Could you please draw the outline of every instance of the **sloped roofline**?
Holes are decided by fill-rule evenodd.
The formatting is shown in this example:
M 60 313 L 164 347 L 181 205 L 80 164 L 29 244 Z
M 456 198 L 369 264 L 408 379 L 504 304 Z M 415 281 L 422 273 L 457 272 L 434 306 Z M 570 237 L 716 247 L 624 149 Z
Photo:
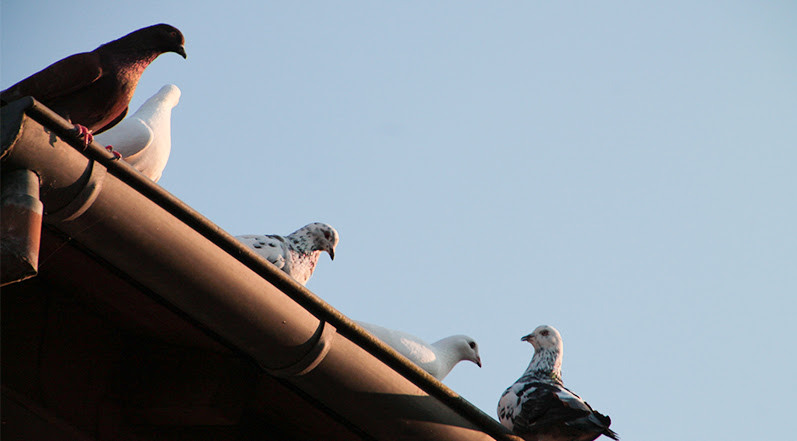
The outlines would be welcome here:
M 39 176 L 45 223 L 69 236 L 132 277 L 268 371 L 292 383 L 380 439 L 392 439 L 443 440 L 517 440 L 504 427 L 423 370 L 374 337 L 337 310 L 269 263 L 208 219 L 122 161 L 115 161 L 103 147 L 94 142 L 84 149 L 71 124 L 29 96 L 2 108 L 2 170 L 29 169 Z

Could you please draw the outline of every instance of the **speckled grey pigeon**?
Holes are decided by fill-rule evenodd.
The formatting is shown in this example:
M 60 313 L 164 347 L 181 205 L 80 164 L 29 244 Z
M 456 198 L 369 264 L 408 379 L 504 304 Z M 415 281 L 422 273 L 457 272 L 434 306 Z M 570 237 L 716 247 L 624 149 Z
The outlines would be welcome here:
M 318 222 L 309 224 L 286 236 L 272 235 L 247 235 L 237 236 L 238 239 L 296 280 L 300 284 L 305 285 L 312 275 L 321 252 L 325 251 L 329 253 L 330 258 L 334 260 L 335 250 L 339 240 L 338 232 L 328 224 Z
M 611 422 L 610 418 L 595 411 L 581 398 L 563 386 L 561 371 L 563 352 L 563 345 L 560 333 L 554 327 L 543 325 L 521 339 L 532 344 L 535 352 L 529 366 L 521 377 L 501 395 L 497 409 L 500 422 L 514 433 L 529 441 L 591 441 L 602 435 L 618 440 L 618 435 L 609 428 Z

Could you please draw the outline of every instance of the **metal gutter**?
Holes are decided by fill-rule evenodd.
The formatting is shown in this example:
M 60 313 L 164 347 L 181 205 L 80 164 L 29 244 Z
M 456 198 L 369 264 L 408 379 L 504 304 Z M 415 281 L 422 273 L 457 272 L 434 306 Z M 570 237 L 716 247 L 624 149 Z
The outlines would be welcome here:
M 36 174 L 28 170 L 14 170 L 2 174 L 2 193 L 0 197 L 0 237 L 4 238 L 0 245 L 0 286 L 21 281 L 34 276 L 38 273 L 38 259 L 42 221 L 43 207 L 39 197 L 39 180 Z
M 378 439 L 447 440 L 517 440 L 503 426 L 376 338 L 304 287 L 285 275 L 209 220 L 122 161 L 115 161 L 102 146 L 92 142 L 85 150 L 68 122 L 30 97 L 2 107 L 2 170 L 30 169 L 41 177 L 41 197 L 45 211 L 44 222 L 69 236 L 142 283 L 234 347 L 256 360 L 266 371 L 286 379 Z

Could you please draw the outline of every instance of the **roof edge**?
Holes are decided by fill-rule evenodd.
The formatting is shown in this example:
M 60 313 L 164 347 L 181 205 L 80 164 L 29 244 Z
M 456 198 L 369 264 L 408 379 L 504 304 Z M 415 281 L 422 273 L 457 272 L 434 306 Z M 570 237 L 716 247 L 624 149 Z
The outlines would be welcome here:
M 426 415 L 412 419 L 424 423 L 445 423 L 424 426 L 413 439 L 484 439 L 484 433 L 498 440 L 519 440 L 499 423 L 378 339 L 304 287 L 276 268 L 205 217 L 122 161 L 117 161 L 96 141 L 83 148 L 82 141 L 76 137 L 72 125 L 34 99 L 25 98 L 3 107 L 2 164 L 4 169 L 29 168 L 42 177 L 42 200 L 45 204 L 45 222 L 73 237 L 99 255 L 131 274 L 146 272 L 152 264 L 171 265 L 168 251 L 162 260 L 152 262 L 130 259 L 123 251 L 103 249 L 102 241 L 92 235 L 119 237 L 133 233 L 125 242 L 133 244 L 145 236 L 147 226 L 158 225 L 177 237 L 163 237 L 163 232 L 145 244 L 164 247 L 184 246 L 181 241 L 190 240 L 203 274 L 182 267 L 183 273 L 197 278 L 197 285 L 212 299 L 201 305 L 192 305 L 198 296 L 188 296 L 182 289 L 174 295 L 168 282 L 147 280 L 158 293 L 270 370 L 288 369 L 288 380 L 331 401 L 340 391 L 325 392 L 322 387 L 327 380 L 345 382 L 345 377 L 356 377 L 353 359 L 377 373 L 369 377 L 373 387 L 384 392 L 364 398 L 382 400 L 386 397 L 408 399 Z M 273 323 L 258 323 L 253 327 L 230 332 L 220 325 L 271 307 L 298 322 L 295 329 L 273 329 Z M 84 202 L 85 210 L 70 220 L 48 218 L 48 206 L 58 210 L 74 203 L 92 180 L 93 171 L 99 167 L 108 172 Z M 375 429 L 365 421 L 356 421 L 369 432 L 386 430 L 386 434 L 407 433 L 407 422 L 404 418 L 399 432 L 395 428 Z M 221 289 L 214 276 L 236 286 L 236 297 L 224 296 L 213 289 Z M 118 225 L 122 216 L 109 217 L 113 213 L 125 213 L 134 211 L 136 225 Z M 222 267 L 211 274 L 203 273 L 208 258 Z M 432 397 L 450 411 L 421 398 L 416 388 Z M 264 354 L 273 357 L 275 345 L 288 354 L 269 361 Z M 374 366 L 372 356 L 400 377 Z M 335 330 L 353 345 L 335 338 L 329 329 Z M 320 351 L 309 362 L 305 359 L 311 351 Z M 246 277 L 247 270 L 256 273 L 261 279 Z M 283 301 L 286 295 L 296 306 Z M 362 398 L 362 391 L 354 395 Z

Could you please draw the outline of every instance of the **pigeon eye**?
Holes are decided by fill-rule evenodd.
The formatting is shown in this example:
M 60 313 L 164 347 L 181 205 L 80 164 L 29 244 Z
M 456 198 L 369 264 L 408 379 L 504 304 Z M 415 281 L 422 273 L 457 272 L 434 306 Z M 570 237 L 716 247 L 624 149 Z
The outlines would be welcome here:
M 469 345 L 471 349 L 475 349 L 476 345 L 476 343 L 472 341 L 468 343 L 470 344 Z
M 543 330 L 542 332 L 541 330 L 541 335 L 543 336 L 547 336 L 549 335 L 549 331 L 547 330 Z
M 328 240 L 330 239 L 331 235 L 331 233 L 327 231 L 324 231 L 324 237 Z

